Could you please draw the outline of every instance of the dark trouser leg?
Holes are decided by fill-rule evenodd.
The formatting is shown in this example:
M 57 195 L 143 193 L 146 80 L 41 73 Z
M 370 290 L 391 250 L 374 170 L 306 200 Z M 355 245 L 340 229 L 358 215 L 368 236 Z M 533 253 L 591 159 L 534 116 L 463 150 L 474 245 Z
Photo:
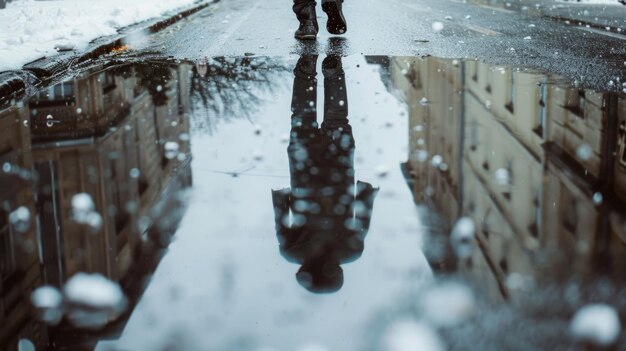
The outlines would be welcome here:
M 296 137 L 300 139 L 307 136 L 301 134 L 306 130 L 317 129 L 317 86 L 316 71 L 317 55 L 302 55 L 298 61 L 294 70 L 294 81 L 291 107 L 292 113 L 292 139 Z
M 288 148 L 292 190 L 298 188 L 306 187 L 310 179 L 310 175 L 309 170 L 312 162 L 310 156 L 311 148 L 315 146 L 315 139 L 319 133 L 317 119 L 317 108 L 316 104 L 317 96 L 317 84 L 316 73 L 317 55 L 304 55 L 300 57 L 294 71 L 294 81 L 291 108 L 292 111 L 290 141 Z
M 350 128 L 348 118 L 348 104 L 345 77 L 345 73 L 342 67 L 341 56 L 329 55 L 324 59 L 322 66 L 322 71 L 324 75 L 324 119 L 321 127 L 326 130 L 341 128 L 345 130 Z
M 315 8 L 317 4 L 315 0 L 294 0 L 294 4 L 292 8 L 294 12 L 298 17 L 302 9 L 309 6 Z M 300 17 L 297 18 L 300 19 Z
M 341 61 L 341 57 L 336 55 L 328 55 L 325 59 L 322 65 L 322 69 L 324 76 L 324 119 L 322 124 L 322 128 L 326 145 L 324 155 L 329 172 L 331 173 L 328 178 L 329 183 L 336 185 L 345 185 L 346 189 L 353 185 L 354 179 L 353 156 L 355 144 L 351 128 L 348 119 L 348 105 L 345 76 Z

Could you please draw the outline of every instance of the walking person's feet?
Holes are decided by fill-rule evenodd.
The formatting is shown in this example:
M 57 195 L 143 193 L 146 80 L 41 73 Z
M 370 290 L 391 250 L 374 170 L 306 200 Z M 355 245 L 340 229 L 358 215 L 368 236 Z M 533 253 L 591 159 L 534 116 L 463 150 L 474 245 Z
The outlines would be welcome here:
M 326 79 L 333 79 L 344 74 L 342 63 L 342 59 L 340 55 L 332 54 L 328 54 L 326 58 L 322 61 L 322 73 Z
M 315 40 L 318 33 L 319 29 L 316 16 L 315 6 L 313 3 L 313 6 L 307 5 L 298 9 L 295 5 L 294 7 L 294 11 L 296 14 L 299 21 L 299 27 L 296 31 L 294 37 L 300 40 Z
M 347 30 L 347 24 L 344 16 L 342 10 L 342 6 L 343 0 L 322 0 L 322 8 L 324 12 L 328 15 L 327 28 L 328 32 L 332 34 L 344 34 Z

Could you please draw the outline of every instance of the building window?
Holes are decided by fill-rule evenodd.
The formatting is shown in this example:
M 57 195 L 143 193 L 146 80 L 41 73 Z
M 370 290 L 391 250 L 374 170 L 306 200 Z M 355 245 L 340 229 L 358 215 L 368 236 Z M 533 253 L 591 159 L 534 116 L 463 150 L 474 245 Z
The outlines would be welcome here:
M 74 95 L 74 87 L 72 81 L 68 81 L 52 86 L 45 90 L 40 91 L 36 96 L 38 101 L 64 101 L 73 99 Z
M 99 80 L 100 81 L 102 82 L 103 91 L 104 95 L 110 92 L 115 89 L 116 85 L 115 82 L 115 78 L 113 74 L 107 72 L 103 72 Z
M 539 90 L 539 100 L 537 117 L 536 126 L 533 130 L 537 135 L 543 138 L 543 132 L 545 127 L 547 111 L 546 100 L 547 102 L 547 88 L 546 84 L 541 83 Z
M 17 270 L 16 257 L 14 250 L 14 237 L 8 219 L 8 213 L 2 209 L 0 209 L 0 269 L 1 279 L 4 280 Z
M 512 114 L 514 110 L 515 100 L 516 88 L 515 73 L 511 71 L 510 77 L 510 81 L 508 101 L 506 107 Z
M 491 209 L 488 209 L 485 214 L 485 215 L 481 224 L 481 228 L 483 235 L 486 240 L 489 240 L 490 236 L 490 233 L 491 229 L 489 223 L 489 216 L 491 212 Z
M 622 122 L 619 126 L 619 139 L 620 139 L 619 143 L 621 146 L 621 155 L 619 159 L 621 165 L 626 167 L 626 122 Z
M 472 120 L 471 123 L 471 128 L 470 135 L 471 141 L 470 150 L 474 152 L 477 148 L 478 142 L 478 123 L 476 120 Z
M 484 161 L 482 165 L 483 169 L 487 171 L 490 169 L 489 160 L 492 159 L 493 155 L 493 151 L 491 147 L 491 137 L 487 137 L 489 138 L 483 138 L 482 143 L 484 147 Z
M 573 235 L 575 235 L 577 227 L 578 222 L 578 218 L 577 207 L 578 207 L 577 200 L 571 199 L 568 207 L 566 203 L 566 212 L 563 217 L 563 226 Z
M 534 238 L 538 237 L 539 230 L 541 223 L 540 224 L 541 219 L 541 215 L 540 198 L 541 195 L 539 190 L 536 190 L 534 199 L 533 200 L 534 210 L 533 223 L 529 226 L 529 230 L 531 234 Z
M 471 75 L 471 79 L 475 82 L 477 83 L 478 82 L 477 63 L 478 62 L 469 62 L 466 66 L 468 70 L 468 71 Z
M 579 90 L 578 95 L 578 101 L 577 108 L 581 117 L 584 117 L 584 113 L 586 105 L 585 92 L 584 90 Z
M 499 266 L 501 270 L 504 274 L 507 274 L 508 272 L 508 263 L 505 257 L 502 257 L 499 262 Z
M 513 176 L 513 161 L 509 158 L 506 162 L 506 169 L 508 174 L 507 175 L 508 177 L 506 187 L 506 191 L 502 193 L 505 199 L 509 200 L 510 201 L 512 197 L 513 181 L 514 180 Z

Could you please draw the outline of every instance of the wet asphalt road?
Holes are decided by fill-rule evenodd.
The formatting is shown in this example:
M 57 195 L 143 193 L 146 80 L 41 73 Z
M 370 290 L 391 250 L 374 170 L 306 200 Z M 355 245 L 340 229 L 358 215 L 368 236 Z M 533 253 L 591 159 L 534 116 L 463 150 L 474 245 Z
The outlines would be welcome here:
M 379 1 L 345 1 L 344 8 L 349 28 L 340 46 L 331 46 L 342 54 L 430 56 L 449 58 L 477 58 L 493 64 L 520 66 L 562 75 L 585 86 L 599 89 L 608 88 L 608 80 L 626 76 L 626 36 L 604 32 L 533 15 L 524 10 L 518 11 L 452 1 L 426 0 L 415 1 L 399 0 Z M 143 42 L 131 43 L 131 48 L 180 58 L 199 59 L 204 57 L 249 55 L 274 56 L 298 55 L 302 53 L 327 53 L 329 35 L 325 30 L 325 15 L 318 4 L 318 17 L 321 29 L 317 42 L 301 43 L 292 38 L 297 24 L 289 2 L 278 0 L 261 1 L 241 0 L 229 0 L 218 3 Z M 444 29 L 439 32 L 432 30 L 432 23 L 437 21 L 444 24 Z

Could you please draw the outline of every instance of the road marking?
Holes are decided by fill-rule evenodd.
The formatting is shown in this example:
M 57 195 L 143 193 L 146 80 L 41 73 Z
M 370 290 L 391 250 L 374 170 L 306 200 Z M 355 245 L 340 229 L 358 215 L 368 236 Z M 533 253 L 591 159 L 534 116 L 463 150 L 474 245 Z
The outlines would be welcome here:
M 430 10 L 426 9 L 423 7 L 419 7 L 412 4 L 406 3 L 400 3 L 401 5 L 411 9 L 418 12 L 430 12 Z
M 471 3 L 468 5 L 475 5 L 482 8 L 495 11 L 506 13 L 516 13 L 516 11 L 497 7 L 489 6 L 491 5 L 477 4 L 471 4 Z M 468 4 L 466 1 L 454 0 L 447 0 L 450 2 L 467 5 Z
M 461 26 L 465 27 L 473 31 L 486 35 L 493 36 L 502 35 L 502 33 L 480 26 L 462 23 L 455 23 Z
M 495 11 L 501 12 L 503 13 L 507 13 L 511 14 L 512 13 L 516 13 L 516 11 L 512 10 L 505 9 L 503 8 L 495 7 L 487 5 L 478 5 L 479 7 L 490 10 Z
M 212 56 L 216 54 L 229 40 L 232 35 L 245 23 L 252 14 L 257 12 L 257 8 L 261 5 L 262 1 L 255 1 L 253 6 L 251 6 L 247 12 L 241 16 L 240 16 L 238 20 L 231 25 L 220 37 L 215 40 L 214 44 L 209 47 L 204 53 L 204 56 Z
M 590 28 L 583 26 L 576 26 L 578 29 L 593 33 L 602 35 L 614 38 L 624 40 L 626 40 L 626 36 L 598 29 L 589 27 Z

